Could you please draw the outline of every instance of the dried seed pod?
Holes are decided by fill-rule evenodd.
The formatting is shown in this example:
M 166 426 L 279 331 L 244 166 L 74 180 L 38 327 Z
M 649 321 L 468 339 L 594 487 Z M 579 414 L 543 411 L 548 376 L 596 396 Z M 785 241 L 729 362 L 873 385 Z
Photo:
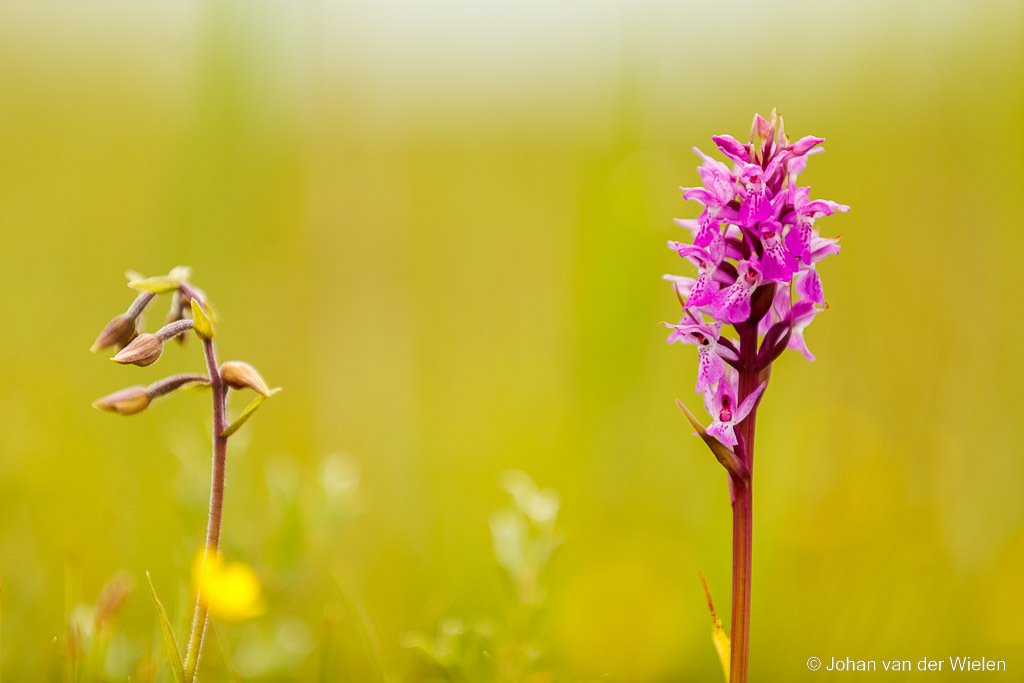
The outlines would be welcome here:
M 127 416 L 141 412 L 149 406 L 151 399 L 147 389 L 139 384 L 120 390 L 94 401 L 92 405 L 98 409 Z
M 251 364 L 241 361 L 229 361 L 222 364 L 220 371 L 222 379 L 226 385 L 234 389 L 248 388 L 265 397 L 269 397 L 271 393 L 270 389 L 256 369 Z
M 163 342 L 156 334 L 144 333 L 135 338 L 131 343 L 114 356 L 111 360 L 121 364 L 132 364 L 142 367 L 150 365 L 157 361 L 162 354 Z

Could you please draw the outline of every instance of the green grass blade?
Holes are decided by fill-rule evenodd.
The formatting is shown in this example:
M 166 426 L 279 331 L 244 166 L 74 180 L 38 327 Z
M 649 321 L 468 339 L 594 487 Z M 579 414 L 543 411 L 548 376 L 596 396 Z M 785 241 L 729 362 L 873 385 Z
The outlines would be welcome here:
M 146 575 L 151 596 L 157 612 L 163 635 L 165 647 L 171 666 L 176 683 L 185 683 L 184 665 L 174 635 L 172 628 L 162 604 L 158 598 L 149 573 L 147 570 Z

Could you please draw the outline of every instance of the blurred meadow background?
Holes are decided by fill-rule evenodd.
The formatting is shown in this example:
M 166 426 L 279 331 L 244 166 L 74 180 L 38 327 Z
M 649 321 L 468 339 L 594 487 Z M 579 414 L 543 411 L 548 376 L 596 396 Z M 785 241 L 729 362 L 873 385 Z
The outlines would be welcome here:
M 758 421 L 751 671 L 755 681 L 827 680 L 805 669 L 807 657 L 911 658 L 971 655 L 1007 660 L 1009 681 L 1024 671 L 1024 452 L 1013 436 L 1021 421 L 1020 189 L 1024 179 L 1024 6 L 1018 2 L 497 2 L 386 0 L 173 2 L 7 0 L 0 4 L 0 302 L 5 315 L 0 343 L 0 666 L 4 680 L 170 680 L 144 575 L 147 569 L 183 639 L 192 559 L 203 541 L 209 481 L 209 395 L 176 395 L 126 419 L 93 411 L 90 401 L 115 389 L 204 366 L 195 339 L 148 369 L 119 367 L 87 351 L 100 328 L 132 301 L 122 271 L 158 274 L 185 263 L 217 308 L 220 359 L 247 359 L 283 389 L 230 444 L 223 550 L 227 560 L 251 566 L 262 586 L 258 616 L 224 613 L 205 650 L 203 680 L 302 681 L 721 681 L 698 571 L 705 572 L 718 608 L 728 622 L 731 544 L 727 478 L 678 414 L 676 397 L 697 408 L 694 349 L 667 346 L 659 320 L 674 320 L 679 308 L 661 273 L 688 271 L 664 241 L 681 237 L 671 218 L 698 215 L 676 188 L 698 183 L 693 144 L 712 152 L 711 134 L 747 135 L 752 115 L 778 106 L 790 134 L 829 138 L 805 176 L 813 195 L 852 204 L 852 213 L 820 221 L 823 234 L 843 234 L 843 252 L 821 266 L 829 308 L 806 334 L 817 363 L 790 353 L 777 364 Z M 163 305 L 149 315 L 150 329 L 162 323 Z

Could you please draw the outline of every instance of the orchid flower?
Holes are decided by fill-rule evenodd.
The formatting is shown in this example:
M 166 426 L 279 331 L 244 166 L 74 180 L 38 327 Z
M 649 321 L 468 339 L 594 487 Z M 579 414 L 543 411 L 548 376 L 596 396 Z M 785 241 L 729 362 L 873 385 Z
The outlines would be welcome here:
M 848 212 L 851 207 L 826 200 L 809 200 L 810 187 L 795 188 L 791 187 L 790 192 L 790 198 L 793 209 L 789 214 L 783 216 L 783 222 L 793 224 L 786 237 L 786 246 L 792 254 L 806 263 L 811 263 L 810 251 L 812 242 L 816 236 L 813 229 L 814 221 L 819 217 L 831 215 L 837 211 Z
M 693 263 L 697 268 L 698 275 L 692 286 L 684 308 L 698 308 L 711 304 L 719 290 L 719 284 L 715 279 L 718 267 L 709 252 L 702 248 L 675 241 L 669 241 L 668 246 Z
M 738 357 L 735 351 L 720 342 L 721 324 L 716 322 L 706 323 L 701 316 L 685 319 L 679 324 L 675 325 L 667 323 L 661 323 L 672 330 L 668 339 L 669 343 L 692 344 L 698 346 L 698 370 L 695 391 L 700 394 L 720 381 L 726 369 L 726 361 L 737 361 Z
M 783 245 L 782 238 L 783 225 L 774 220 L 768 220 L 760 223 L 760 236 L 764 252 L 761 260 L 762 274 L 764 281 L 787 282 L 792 279 L 798 268 L 798 264 L 792 253 Z
M 683 189 L 684 199 L 697 201 L 703 208 L 697 219 L 676 219 L 676 223 L 692 232 L 692 244 L 671 241 L 668 245 L 697 270 L 695 275 L 668 275 L 684 312 L 680 324 L 662 323 L 673 330 L 667 341 L 697 346 L 697 389 L 713 422 L 707 429 L 679 402 L 692 427 L 728 472 L 733 506 L 733 582 L 732 633 L 723 667 L 730 683 L 748 683 L 750 586 L 752 510 L 751 498 L 754 433 L 758 404 L 766 389 L 773 362 L 789 348 L 814 361 L 803 334 L 817 315 L 827 309 L 818 263 L 840 250 L 837 238 L 821 237 L 815 224 L 818 219 L 849 210 L 848 206 L 827 200 L 811 199 L 809 187 L 797 187 L 797 177 L 805 170 L 809 157 L 822 152 L 823 137 L 805 136 L 792 143 L 786 135 L 782 118 L 774 110 L 769 118 L 755 114 L 748 144 L 726 134 L 711 138 L 728 162 L 717 160 L 695 148 L 703 163 L 697 168 L 703 186 Z M 731 339 L 722 329 L 728 324 L 735 334 Z
M 684 199 L 696 201 L 706 207 L 698 219 L 698 228 L 694 237 L 694 246 L 707 248 L 710 255 L 716 264 L 721 262 L 725 252 L 725 243 L 721 231 L 721 221 L 726 220 L 735 220 L 736 212 L 729 204 L 736 195 L 735 178 L 727 165 L 710 157 L 695 147 L 693 151 L 705 161 L 698 169 L 704 187 L 682 188 Z
M 706 431 L 727 446 L 738 446 L 738 441 L 735 434 L 735 427 L 750 414 L 768 382 L 763 382 L 738 405 L 736 398 L 738 377 L 734 370 L 726 374 L 713 391 L 709 390 L 704 392 L 705 407 L 714 420 Z
M 719 291 L 712 303 L 715 316 L 724 322 L 733 323 L 744 322 L 751 314 L 751 298 L 754 291 L 761 283 L 763 278 L 760 267 L 756 259 L 752 257 L 751 259 L 739 262 L 736 266 L 738 273 L 736 280 L 732 285 Z

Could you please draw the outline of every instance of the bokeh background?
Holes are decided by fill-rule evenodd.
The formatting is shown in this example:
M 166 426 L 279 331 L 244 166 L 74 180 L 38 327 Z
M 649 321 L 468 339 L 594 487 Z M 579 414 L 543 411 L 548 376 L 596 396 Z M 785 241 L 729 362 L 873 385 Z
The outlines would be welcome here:
M 681 237 L 671 218 L 696 216 L 676 187 L 697 184 L 693 144 L 711 151 L 711 134 L 746 135 L 752 115 L 779 107 L 791 135 L 818 134 L 829 139 L 805 175 L 815 195 L 851 204 L 852 213 L 819 221 L 824 234 L 843 234 L 843 253 L 821 267 L 831 308 L 807 332 L 817 363 L 789 355 L 777 363 L 758 423 L 751 672 L 760 681 L 828 680 L 804 669 L 807 657 L 938 659 L 960 654 L 1008 660 L 1007 681 L 1024 675 L 1024 454 L 1015 436 L 1021 420 L 1020 187 L 1024 181 L 1024 6 L 1017 2 L 499 2 L 384 0 L 324 2 L 7 2 L 0 4 L 0 303 L 5 318 L 0 343 L 0 663 L 5 681 L 98 679 L 169 680 L 143 572 L 149 570 L 181 637 L 188 608 L 189 566 L 203 536 L 208 488 L 208 395 L 177 395 L 128 420 L 94 411 L 89 402 L 115 389 L 203 365 L 194 342 L 147 369 L 122 368 L 87 350 L 100 328 L 133 298 L 120 274 L 130 268 L 152 275 L 186 263 L 216 306 L 221 358 L 249 360 L 285 391 L 266 404 L 230 447 L 224 541 L 227 559 L 250 564 L 262 581 L 266 611 L 256 619 L 218 624 L 203 664 L 215 680 L 347 680 L 716 681 L 721 677 L 698 573 L 704 571 L 722 615 L 729 614 L 730 522 L 726 477 L 678 415 L 675 397 L 696 406 L 693 348 L 668 347 L 659 321 L 676 317 L 678 305 L 660 275 L 686 270 L 664 241 Z M 498 480 L 509 467 L 525 471 L 561 501 L 551 540 L 562 543 L 541 573 L 545 592 L 525 609 L 492 532 L 510 499 Z M 74 653 L 93 627 L 98 594 L 113 578 L 134 587 L 96 654 Z M 473 673 L 471 635 L 531 663 L 530 674 Z

